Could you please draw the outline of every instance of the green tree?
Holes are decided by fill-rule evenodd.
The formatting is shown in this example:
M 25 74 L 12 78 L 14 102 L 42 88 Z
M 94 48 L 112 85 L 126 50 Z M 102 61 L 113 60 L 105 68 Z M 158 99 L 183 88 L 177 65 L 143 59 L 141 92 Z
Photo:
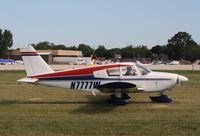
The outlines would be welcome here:
M 106 52 L 109 52 L 107 54 L 107 58 L 114 58 L 116 54 L 121 54 L 121 49 L 119 48 L 113 48 L 111 49 L 110 49 Z
M 52 50 L 66 50 L 66 46 L 61 44 L 59 45 L 52 45 L 51 49 L 52 47 Z
M 82 51 L 83 55 L 86 57 L 90 57 L 93 53 L 93 49 L 88 45 L 83 44 L 79 44 L 78 49 L 78 50 Z
M 147 49 L 147 46 L 141 45 L 139 46 L 137 46 L 137 47 L 133 49 L 135 53 L 135 56 L 137 56 L 137 58 L 143 58 L 150 57 L 151 56 L 151 52 Z
M 157 46 L 153 46 L 150 51 L 151 51 L 152 57 L 154 59 L 161 60 L 162 59 L 167 60 L 167 46 L 166 45 L 160 46 L 162 45 L 155 45 Z
M 2 53 L 3 55 L 3 49 L 2 42 L 3 38 L 2 29 L 0 29 L 0 58 L 4 57 L 3 56 Z
M 11 32 L 9 30 L 5 29 L 3 33 L 4 34 L 0 36 L 2 37 L 1 43 L 2 41 L 1 46 L 1 57 L 3 58 L 7 58 L 8 56 L 8 48 L 11 48 L 13 44 L 13 36 Z
M 129 46 L 122 48 L 121 49 L 121 54 L 122 58 L 134 58 L 135 57 L 135 53 L 133 49 L 132 45 L 129 45 Z
M 147 46 L 141 45 L 134 48 L 132 45 L 130 45 L 126 47 L 121 49 L 121 52 L 122 58 L 135 58 L 133 59 L 138 58 L 144 58 L 149 57 L 151 56 L 151 52 L 147 49 Z
M 43 42 L 37 43 L 34 48 L 37 50 L 45 50 L 52 49 L 52 46 L 50 45 L 54 45 L 49 43 L 50 42 L 44 41 Z
M 40 42 L 36 44 L 30 44 L 37 50 L 77 50 L 77 47 L 76 46 L 72 46 L 66 47 L 66 46 L 61 44 L 57 45 L 56 45 L 53 43 L 51 43 L 47 41 L 42 41 L 44 42 Z
M 200 46 L 198 45 L 191 45 L 190 47 L 186 49 L 185 54 L 185 58 L 186 60 L 190 60 L 192 62 L 197 61 L 195 60 L 200 59 Z
M 191 35 L 186 32 L 179 32 L 176 34 L 170 39 L 168 41 L 167 47 L 168 49 L 167 54 L 168 52 L 168 56 L 170 59 L 181 60 L 179 59 L 183 59 L 187 56 L 184 56 L 188 53 L 186 53 L 189 48 L 194 45 L 198 45 L 197 44 L 192 38 Z
M 155 60 L 156 59 L 160 59 L 160 57 L 162 50 L 162 46 L 158 45 L 155 46 L 151 48 L 151 52 L 153 55 Z
M 3 35 L 4 43 L 5 41 L 4 45 L 5 43 L 7 47 L 10 48 L 12 47 L 13 43 L 13 36 L 11 32 L 12 31 L 6 30 L 5 30 Z
M 103 45 L 99 45 L 97 49 L 95 51 L 96 56 L 100 57 L 104 57 L 107 58 L 107 50 Z
M 65 48 L 68 50 L 78 50 L 76 46 L 70 46 Z
M 161 46 L 161 58 L 160 59 L 168 60 L 167 51 L 167 47 L 168 46 L 165 45 Z

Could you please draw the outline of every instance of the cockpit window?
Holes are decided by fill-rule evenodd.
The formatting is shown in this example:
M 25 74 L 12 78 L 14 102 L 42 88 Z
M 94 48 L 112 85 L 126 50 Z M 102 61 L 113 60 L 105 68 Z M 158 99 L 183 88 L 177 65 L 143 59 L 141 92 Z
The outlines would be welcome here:
M 145 67 L 138 63 L 136 63 L 136 65 L 138 69 L 141 73 L 143 75 L 145 75 L 151 72 L 151 70 Z
M 125 76 L 136 76 L 137 74 L 137 73 L 134 67 L 128 66 L 126 67 L 122 67 L 122 75 Z
M 120 76 L 120 72 L 119 68 L 110 68 L 112 69 L 108 69 L 107 72 L 108 76 Z

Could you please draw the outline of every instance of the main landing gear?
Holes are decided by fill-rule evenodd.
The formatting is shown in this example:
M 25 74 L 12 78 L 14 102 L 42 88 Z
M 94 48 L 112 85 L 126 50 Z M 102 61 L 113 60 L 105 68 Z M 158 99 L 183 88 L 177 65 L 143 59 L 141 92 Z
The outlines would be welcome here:
M 113 94 L 109 96 L 112 97 L 106 101 L 108 102 L 115 105 L 124 105 L 128 104 L 129 101 L 131 97 L 127 95 L 129 94 L 124 91 L 117 91 Z M 162 103 L 168 103 L 172 102 L 172 98 L 171 98 L 168 96 L 164 94 L 163 95 L 163 91 L 160 95 L 161 96 L 155 96 L 149 97 L 153 102 Z
M 128 93 L 120 91 L 121 92 L 115 92 L 114 94 L 110 95 L 111 98 L 106 101 L 110 103 L 111 103 L 115 105 L 124 105 L 128 104 L 129 100 L 129 99 L 132 97 L 128 96 Z
M 168 103 L 172 102 L 172 100 L 169 96 L 165 95 L 162 93 L 161 92 L 160 96 L 157 96 L 149 97 L 153 102 L 162 103 Z

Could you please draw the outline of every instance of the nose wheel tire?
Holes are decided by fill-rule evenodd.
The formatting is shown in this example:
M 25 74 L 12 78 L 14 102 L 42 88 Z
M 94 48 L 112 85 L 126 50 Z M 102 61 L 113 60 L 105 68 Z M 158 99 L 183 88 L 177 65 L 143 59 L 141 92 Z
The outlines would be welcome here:
M 172 98 L 168 97 L 170 96 L 164 95 L 163 94 L 159 96 L 148 97 L 154 102 L 161 103 L 168 103 L 172 102 Z

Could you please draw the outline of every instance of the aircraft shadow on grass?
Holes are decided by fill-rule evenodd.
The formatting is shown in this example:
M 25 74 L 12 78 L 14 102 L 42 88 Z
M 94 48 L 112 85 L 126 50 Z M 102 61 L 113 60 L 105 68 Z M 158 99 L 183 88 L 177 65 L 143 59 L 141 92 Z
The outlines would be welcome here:
M 95 97 L 90 95 L 87 95 L 86 97 L 88 100 L 52 100 L 0 100 L 0 106 L 6 106 L 18 104 L 54 104 L 66 104 L 67 107 L 67 104 L 75 104 L 80 105 L 77 109 L 73 109 L 71 112 L 71 113 L 76 114 L 83 113 L 90 114 L 101 113 L 105 113 L 109 112 L 118 107 L 119 106 L 114 106 L 114 105 L 107 102 L 105 101 L 110 97 L 108 96 L 99 96 Z M 128 103 L 137 104 L 149 104 L 153 102 L 149 101 L 131 101 Z
M 104 96 L 100 96 L 96 97 L 92 96 L 86 96 L 86 97 L 88 100 L 81 99 L 83 100 L 75 99 L 67 99 L 63 100 L 62 98 L 62 100 L 56 99 L 42 99 L 38 98 L 26 99 L 5 99 L 0 100 L 0 106 L 5 105 L 23 104 L 88 104 L 92 105 L 95 104 L 93 105 L 100 104 L 105 104 L 109 105 L 109 103 L 106 103 L 106 98 L 108 97 Z
M 85 97 L 89 100 L 76 100 L 78 99 L 71 101 L 73 100 L 34 100 L 30 99 L 26 100 L 12 100 L 14 99 L 6 100 L 0 100 L 0 106 L 8 106 L 18 104 L 39 104 L 37 105 L 44 104 L 63 104 L 67 106 L 69 104 L 81 105 L 76 109 L 72 109 L 71 113 L 77 113 L 75 114 L 82 113 L 92 114 L 97 113 L 103 113 L 108 112 L 114 109 L 117 106 L 113 106 L 113 105 L 106 102 L 107 96 L 98 96 L 96 97 L 89 95 Z

